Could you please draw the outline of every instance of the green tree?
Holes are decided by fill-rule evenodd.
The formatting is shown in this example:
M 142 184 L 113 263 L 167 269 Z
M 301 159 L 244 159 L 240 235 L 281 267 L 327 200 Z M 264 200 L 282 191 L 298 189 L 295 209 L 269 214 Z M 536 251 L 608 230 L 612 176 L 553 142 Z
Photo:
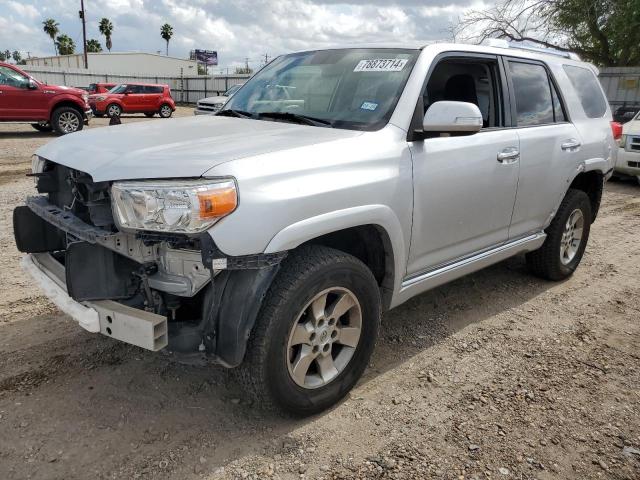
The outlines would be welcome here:
M 22 59 L 21 55 L 19 51 L 16 50 L 12 52 L 12 57 L 16 64 L 18 64 L 20 63 Z
M 103 51 L 100 42 L 96 39 L 91 39 L 87 41 L 87 51 L 90 53 L 96 53 L 101 52 Z
M 251 74 L 253 73 L 253 69 L 249 68 L 251 67 L 244 66 L 242 67 L 236 67 L 235 70 L 234 74 Z
M 0 61 L 7 61 L 7 58 L 4 51 L 0 51 Z
M 99 30 L 101 34 L 105 36 L 105 44 L 107 49 L 111 52 L 112 45 L 112 41 L 111 37 L 114 29 L 113 23 L 107 18 L 102 18 L 99 23 Z
M 5 61 L 9 61 L 11 58 L 11 51 L 7 49 L 3 53 L 3 55 L 5 59 Z
M 167 23 L 165 23 L 165 24 L 161 26 L 161 36 L 166 42 L 166 54 L 168 57 L 168 54 L 169 42 L 173 35 L 173 30 L 172 26 Z
M 43 30 L 51 39 L 54 45 L 54 50 L 56 55 L 58 54 L 57 45 L 55 39 L 59 31 L 59 25 L 54 19 L 50 18 L 42 22 L 43 26 Z
M 56 43 L 59 55 L 70 55 L 75 53 L 75 44 L 72 38 L 71 38 L 65 34 L 61 34 L 56 37 Z
M 479 43 L 489 38 L 498 38 L 566 51 L 576 52 L 583 59 L 601 66 L 630 66 L 640 64 L 640 2 L 636 0 L 506 0 L 489 8 L 470 11 L 462 18 L 454 29 L 454 38 Z

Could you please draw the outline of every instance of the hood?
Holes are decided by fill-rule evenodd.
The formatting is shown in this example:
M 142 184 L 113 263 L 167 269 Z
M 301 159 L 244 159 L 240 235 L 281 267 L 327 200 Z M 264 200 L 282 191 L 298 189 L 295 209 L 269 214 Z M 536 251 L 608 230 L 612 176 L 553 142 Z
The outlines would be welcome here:
M 47 85 L 41 84 L 41 88 L 46 91 L 51 91 L 57 94 L 61 94 L 63 93 L 81 96 L 88 94 L 86 91 L 78 88 L 63 86 L 51 85 Z
M 636 120 L 633 120 L 623 124 L 623 134 L 627 135 L 631 134 L 632 135 L 640 135 L 640 119 Z
M 89 129 L 60 137 L 48 143 L 36 151 L 37 155 L 49 160 L 90 174 L 94 181 L 199 177 L 215 166 L 237 159 L 322 143 L 362 135 L 360 131 L 327 128 L 278 122 L 214 116 L 196 116 L 175 119 L 141 122 L 131 124 Z
M 213 104 L 221 103 L 225 103 L 228 99 L 228 97 L 226 96 L 212 96 L 214 97 L 209 97 L 199 100 L 198 103 Z

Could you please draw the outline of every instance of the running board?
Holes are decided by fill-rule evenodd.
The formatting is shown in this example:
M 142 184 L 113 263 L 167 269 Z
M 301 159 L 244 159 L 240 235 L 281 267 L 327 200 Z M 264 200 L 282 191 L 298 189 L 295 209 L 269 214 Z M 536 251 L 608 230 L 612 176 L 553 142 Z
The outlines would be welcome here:
M 541 247 L 546 238 L 546 233 L 541 232 L 511 242 L 453 262 L 409 277 L 402 282 L 400 291 L 397 296 L 397 301 L 393 302 L 395 307 L 417 294 L 431 289 L 496 263 L 523 252 L 533 251 Z

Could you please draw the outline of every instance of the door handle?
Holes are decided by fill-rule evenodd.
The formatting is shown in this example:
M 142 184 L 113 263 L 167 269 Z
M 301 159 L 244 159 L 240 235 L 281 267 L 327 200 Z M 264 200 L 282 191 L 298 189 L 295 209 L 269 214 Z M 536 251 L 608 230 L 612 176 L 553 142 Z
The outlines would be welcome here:
M 577 140 L 572 138 L 565 141 L 561 144 L 561 149 L 565 151 L 577 151 L 581 145 L 581 143 Z
M 507 147 L 497 154 L 497 158 L 498 162 L 505 164 L 510 164 L 514 163 L 518 161 L 520 155 L 519 151 L 517 147 Z

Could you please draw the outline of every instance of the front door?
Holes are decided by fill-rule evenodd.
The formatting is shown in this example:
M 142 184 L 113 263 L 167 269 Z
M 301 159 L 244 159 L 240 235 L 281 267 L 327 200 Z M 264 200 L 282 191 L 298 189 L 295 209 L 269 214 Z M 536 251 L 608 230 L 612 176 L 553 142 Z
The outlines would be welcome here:
M 124 106 L 124 111 L 130 113 L 139 112 L 144 111 L 144 104 L 145 98 L 144 87 L 141 85 L 128 85 L 128 86 L 122 98 L 122 102 Z
M 30 88 L 30 78 L 21 73 L 7 66 L 0 66 L 0 118 L 4 120 L 46 120 L 48 103 L 45 94 L 40 86 L 34 83 L 35 88 Z
M 519 166 L 519 142 L 516 130 L 507 128 L 509 116 L 505 110 L 505 74 L 497 58 L 490 56 L 475 56 L 467 58 L 462 54 L 441 59 L 431 73 L 424 94 L 425 111 L 431 103 L 440 100 L 466 101 L 477 104 L 483 114 L 484 126 L 479 133 L 467 136 L 431 138 L 410 143 L 413 160 L 414 184 L 414 218 L 407 276 L 413 276 L 507 242 L 518 182 Z

